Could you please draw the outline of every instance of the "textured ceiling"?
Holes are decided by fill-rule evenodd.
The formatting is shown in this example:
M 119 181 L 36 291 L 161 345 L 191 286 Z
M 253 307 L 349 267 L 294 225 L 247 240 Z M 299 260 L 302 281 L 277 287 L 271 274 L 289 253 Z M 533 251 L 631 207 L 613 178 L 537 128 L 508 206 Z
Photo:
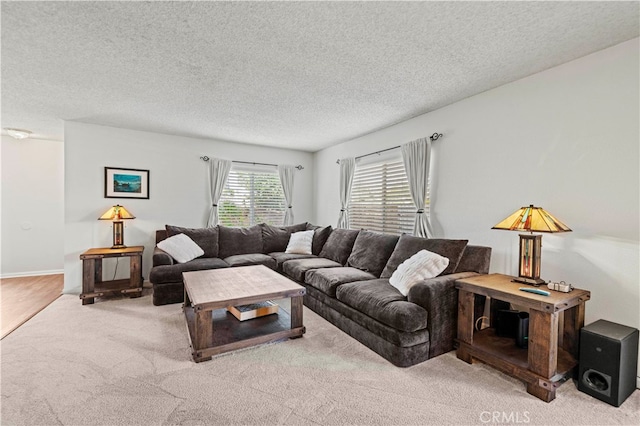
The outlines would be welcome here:
M 312 151 L 363 135 L 484 91 L 639 36 L 639 2 L 6 2 L 1 2 L 2 127 L 30 128 L 36 137 L 63 140 L 63 119 L 171 134 L 291 148 Z

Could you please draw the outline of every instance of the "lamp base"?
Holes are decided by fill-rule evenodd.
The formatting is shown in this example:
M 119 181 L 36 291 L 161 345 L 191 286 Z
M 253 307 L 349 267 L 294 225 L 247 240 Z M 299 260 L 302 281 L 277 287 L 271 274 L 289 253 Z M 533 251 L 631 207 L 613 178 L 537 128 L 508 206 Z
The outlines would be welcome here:
M 537 287 L 541 285 L 541 284 L 545 284 L 544 280 L 538 278 L 536 279 L 524 277 L 519 276 L 519 277 L 513 279 L 512 281 L 515 282 L 533 285 Z
M 122 220 L 114 220 L 113 225 L 113 245 L 110 249 L 116 249 L 125 248 L 124 241 L 124 226 Z

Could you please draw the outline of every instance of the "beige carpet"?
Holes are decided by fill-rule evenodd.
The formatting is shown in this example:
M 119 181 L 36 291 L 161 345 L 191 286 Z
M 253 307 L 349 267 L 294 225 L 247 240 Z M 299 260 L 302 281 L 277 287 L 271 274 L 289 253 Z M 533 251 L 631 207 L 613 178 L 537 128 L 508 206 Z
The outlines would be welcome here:
M 620 408 L 615 408 L 578 391 L 570 380 L 558 390 L 556 400 L 547 404 L 526 393 L 523 384 L 482 364 L 469 365 L 457 359 L 452 352 L 410 368 L 397 368 L 305 308 L 306 334 L 304 338 L 276 343 L 216 357 L 210 361 L 197 364 L 192 361 L 180 305 L 153 307 L 150 295 L 135 299 L 107 300 L 83 307 L 77 296 L 64 295 L 17 330 L 1 341 L 1 425 L 146 425 L 179 424 L 183 425 L 272 424 L 303 425 L 364 424 L 475 425 L 486 424 L 579 425 L 640 424 L 640 392 L 636 391 Z

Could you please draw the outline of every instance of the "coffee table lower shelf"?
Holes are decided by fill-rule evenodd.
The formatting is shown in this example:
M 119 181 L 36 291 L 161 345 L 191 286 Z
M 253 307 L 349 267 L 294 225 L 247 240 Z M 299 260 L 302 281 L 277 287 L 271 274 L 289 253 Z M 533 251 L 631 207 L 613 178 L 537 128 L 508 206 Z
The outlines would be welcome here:
M 240 321 L 225 309 L 218 309 L 211 311 L 204 311 L 196 312 L 192 306 L 183 306 L 194 362 L 200 362 L 210 360 L 212 356 L 239 349 L 290 338 L 302 337 L 306 330 L 304 326 L 291 328 L 291 317 L 289 313 L 281 309 L 277 313 L 244 321 Z

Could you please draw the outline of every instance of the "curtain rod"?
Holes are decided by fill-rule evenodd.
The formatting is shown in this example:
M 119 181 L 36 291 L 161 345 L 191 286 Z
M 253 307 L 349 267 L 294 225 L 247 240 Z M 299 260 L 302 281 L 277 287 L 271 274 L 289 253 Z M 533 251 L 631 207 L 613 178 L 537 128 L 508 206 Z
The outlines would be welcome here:
M 249 164 L 254 165 L 261 165 L 278 167 L 278 165 L 276 164 L 267 163 L 253 162 L 240 161 L 232 160 L 232 162 L 237 163 Z M 211 159 L 207 156 L 201 156 L 200 159 L 206 162 L 210 160 Z M 303 170 L 304 168 L 303 166 L 299 165 L 295 166 L 295 168 L 299 170 Z
M 382 153 L 388 151 L 400 148 L 402 146 L 400 145 L 393 147 L 374 152 L 355 157 L 355 160 L 357 160 L 365 157 Z M 429 137 L 431 141 L 435 141 L 444 136 L 440 133 L 436 132 Z M 340 165 L 340 160 L 339 159 L 335 162 Z

